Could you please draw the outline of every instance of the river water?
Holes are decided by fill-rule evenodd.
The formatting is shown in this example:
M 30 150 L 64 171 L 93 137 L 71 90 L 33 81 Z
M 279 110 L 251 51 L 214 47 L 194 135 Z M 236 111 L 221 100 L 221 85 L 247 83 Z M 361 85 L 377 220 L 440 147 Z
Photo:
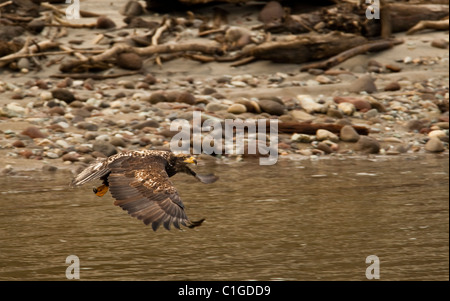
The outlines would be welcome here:
M 187 214 L 191 219 L 206 218 L 203 226 L 193 229 L 167 231 L 161 228 L 155 232 L 114 205 L 109 193 L 100 199 L 90 190 L 96 183 L 75 189 L 67 188 L 72 176 L 69 172 L 58 171 L 53 173 L 24 172 L 11 176 L 0 176 L 0 280 L 66 280 L 67 256 L 76 255 L 80 260 L 80 280 L 366 280 L 367 256 L 378 256 L 380 280 L 449 280 L 449 156 L 421 156 L 409 157 L 382 157 L 346 159 L 281 161 L 275 166 L 261 166 L 251 163 L 218 164 L 211 168 L 221 179 L 212 185 L 204 185 L 185 175 L 176 175 L 173 179 L 186 206 Z

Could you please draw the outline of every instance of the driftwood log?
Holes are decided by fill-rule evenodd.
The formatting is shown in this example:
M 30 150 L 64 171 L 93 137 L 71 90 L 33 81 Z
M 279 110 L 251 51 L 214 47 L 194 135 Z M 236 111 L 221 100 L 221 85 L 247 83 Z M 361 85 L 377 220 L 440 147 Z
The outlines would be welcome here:
M 436 21 L 428 20 L 423 20 L 418 23 L 410 29 L 407 32 L 408 36 L 422 30 L 426 29 L 443 30 L 449 30 L 449 19 L 445 19 L 447 20 L 440 20 Z
M 141 56 L 150 56 L 156 54 L 166 53 L 185 52 L 191 51 L 192 52 L 197 52 L 209 54 L 220 54 L 222 50 L 216 43 L 196 43 L 174 44 L 151 45 L 143 48 L 133 47 L 126 44 L 119 43 L 106 50 L 103 53 L 80 60 L 73 60 L 60 64 L 60 72 L 76 72 L 78 67 L 85 65 L 93 65 L 113 59 L 115 59 L 118 54 L 126 52 L 133 52 Z
M 59 43 L 50 40 L 46 40 L 41 42 L 30 45 L 30 39 L 27 39 L 24 46 L 23 45 L 22 49 L 15 53 L 5 56 L 0 59 L 0 68 L 4 66 L 12 61 L 16 60 L 18 58 L 23 57 L 24 54 L 32 54 L 50 49 L 59 47 Z
M 317 34 L 307 34 L 294 36 L 281 41 L 273 41 L 264 43 L 243 52 L 257 59 L 264 59 L 279 63 L 302 63 L 324 59 L 333 56 L 356 46 L 367 43 L 367 39 L 359 35 L 349 34 L 337 32 L 321 35 Z
M 148 9 L 157 9 L 172 8 L 172 10 L 174 6 L 186 5 L 190 6 L 203 4 L 214 3 L 220 4 L 221 3 L 227 3 L 238 4 L 250 2 L 256 2 L 253 0 L 167 0 L 163 1 L 157 0 L 146 0 L 146 5 Z M 343 0 L 329 0 L 328 3 L 333 3 L 344 2 Z M 273 0 L 261 0 L 258 2 L 269 2 Z M 298 1 L 299 2 L 303 2 L 309 4 L 307 3 L 311 1 L 303 0 Z M 283 0 L 278 1 L 283 2 Z
M 410 33 L 429 28 L 442 30 L 448 28 L 448 20 L 440 20 L 448 15 L 448 5 L 427 4 L 423 5 L 391 3 L 381 0 L 381 20 L 366 18 L 367 6 L 363 1 L 359 4 L 342 1 L 329 1 L 337 4 L 317 8 L 301 14 L 292 14 L 287 6 L 294 3 L 289 1 L 279 1 L 284 8 L 280 7 L 282 18 L 262 23 L 260 27 L 268 31 L 263 39 L 251 40 L 250 32 L 246 37 L 247 42 L 233 49 L 229 48 L 225 41 L 217 37 L 215 42 L 200 39 L 176 45 L 176 37 L 169 43 L 167 37 L 176 25 L 174 19 L 168 18 L 143 37 L 145 47 L 139 47 L 118 43 L 106 50 L 92 49 L 82 51 L 95 51 L 92 56 L 84 56 L 87 52 L 76 51 L 59 46 L 63 52 L 54 52 L 53 55 L 60 54 L 75 55 L 76 59 L 65 61 L 59 66 L 62 73 L 76 73 L 110 68 L 116 62 L 119 54 L 130 52 L 143 57 L 151 57 L 159 65 L 165 60 L 180 57 L 184 57 L 206 63 L 214 61 L 231 62 L 231 66 L 239 66 L 258 60 L 270 60 L 274 62 L 299 64 L 322 61 L 302 68 L 302 70 L 313 68 L 327 69 L 338 64 L 355 55 L 371 51 L 380 51 L 391 47 L 399 42 L 386 39 L 368 42 L 371 37 L 389 37 L 391 33 L 409 30 Z M 12 48 L 8 39 L 0 47 L 0 53 L 5 53 L 0 59 L 0 68 L 20 58 L 31 58 L 36 61 L 35 57 L 43 53 L 51 55 L 47 47 L 36 47 L 28 45 L 17 52 L 18 47 Z M 0 0 L 2 6 L 2 17 L 6 17 L 7 22 L 20 24 L 20 28 L 28 26 L 34 20 L 31 16 L 22 14 L 29 9 L 21 6 L 16 8 L 20 15 L 12 15 L 4 12 L 22 1 L 10 1 Z M 51 26 L 72 27 L 76 26 L 95 27 L 95 23 L 70 25 L 56 16 L 62 13 L 60 9 L 45 3 L 41 7 L 54 11 L 53 19 L 59 24 L 48 24 L 43 21 L 43 26 Z M 227 37 L 226 22 L 222 18 L 216 27 L 212 28 L 205 25 L 205 30 L 200 30 L 199 38 L 215 33 Z M 180 0 L 150 1 L 146 4 L 163 5 L 175 3 L 204 4 L 214 0 Z M 283 33 L 287 31 L 297 35 L 271 37 L 271 32 Z M 216 2 L 242 3 L 250 1 L 242 0 L 217 0 Z M 0 35 L 7 30 L 0 28 Z M 25 3 L 33 0 L 22 0 Z M 137 36 L 133 40 L 139 40 Z
M 437 4 L 407 4 L 399 3 L 391 4 L 380 1 L 382 6 L 380 9 L 379 18 L 367 18 L 366 14 L 368 7 L 367 5 L 360 5 L 353 3 L 342 3 L 335 5 L 314 10 L 315 11 L 299 14 L 290 14 L 288 9 L 282 19 L 270 23 L 264 24 L 264 30 L 275 33 L 288 32 L 296 34 L 314 31 L 324 33 L 333 30 L 362 35 L 366 37 L 377 37 L 381 36 L 387 38 L 390 33 L 405 32 L 422 20 L 440 20 L 449 15 L 449 6 Z
M 392 33 L 407 31 L 414 26 L 419 22 L 423 20 L 439 20 L 449 15 L 449 5 L 429 4 L 414 5 L 408 4 L 388 4 L 386 10 L 390 12 L 391 19 Z
M 379 41 L 369 42 L 365 44 L 354 47 L 338 54 L 326 60 L 321 62 L 313 63 L 302 66 L 301 71 L 306 71 L 310 69 L 321 69 L 325 70 L 333 67 L 354 56 L 368 52 L 375 52 L 391 48 L 395 45 L 402 43 L 402 41 L 398 40 L 381 40 Z
M 229 61 L 237 61 L 234 66 L 250 62 L 254 60 L 260 59 L 283 63 L 302 63 L 319 60 L 331 57 L 359 45 L 367 43 L 367 39 L 361 36 L 336 32 L 323 35 L 302 35 L 291 37 L 281 41 L 268 42 L 252 47 L 246 49 L 237 57 L 230 58 Z M 184 56 L 204 62 L 210 62 L 216 58 L 219 61 L 226 61 L 226 59 L 219 59 L 218 55 L 222 53 L 221 45 L 214 43 L 205 44 L 193 43 L 186 44 L 173 44 L 153 45 L 143 48 L 133 47 L 126 44 L 116 44 L 111 48 L 106 50 L 102 53 L 84 59 L 65 62 L 60 65 L 60 71 L 65 73 L 88 69 L 85 65 L 90 65 L 94 66 L 100 63 L 112 60 L 119 54 L 125 52 L 133 52 L 141 56 L 150 56 L 155 54 L 159 54 L 183 52 L 190 52 Z M 383 47 L 377 44 L 365 50 L 383 49 Z M 392 47 L 392 43 L 385 42 L 384 48 Z

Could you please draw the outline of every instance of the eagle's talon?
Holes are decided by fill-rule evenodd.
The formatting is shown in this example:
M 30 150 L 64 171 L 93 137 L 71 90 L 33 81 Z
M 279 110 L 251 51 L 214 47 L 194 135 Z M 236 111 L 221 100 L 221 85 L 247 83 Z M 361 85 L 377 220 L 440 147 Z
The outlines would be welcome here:
M 107 186 L 103 184 L 103 185 L 100 186 L 96 188 L 93 188 L 93 192 L 98 196 L 101 197 L 106 194 L 106 193 L 108 190 L 108 186 Z

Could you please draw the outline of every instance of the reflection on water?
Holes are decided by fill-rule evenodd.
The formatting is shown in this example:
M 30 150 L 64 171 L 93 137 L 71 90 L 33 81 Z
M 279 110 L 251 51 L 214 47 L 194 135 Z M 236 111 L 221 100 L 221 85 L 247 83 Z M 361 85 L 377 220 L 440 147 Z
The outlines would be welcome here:
M 210 185 L 204 185 L 185 175 L 175 175 L 174 180 L 185 203 L 188 215 L 193 219 L 207 217 L 205 222 L 200 228 L 168 231 L 161 229 L 155 232 L 113 205 L 110 193 L 101 199 L 94 195 L 89 184 L 77 189 L 68 189 L 71 173 L 59 172 L 54 174 L 26 173 L 8 177 L 0 176 L 0 280 L 65 280 L 66 256 L 75 255 L 80 259 L 82 280 L 346 280 L 365 280 L 366 257 L 373 254 L 380 258 L 380 280 L 449 280 L 449 158 L 429 156 L 420 158 L 391 158 L 306 161 L 281 161 L 275 166 L 260 166 L 248 163 L 222 164 L 212 168 L 220 177 L 219 181 Z

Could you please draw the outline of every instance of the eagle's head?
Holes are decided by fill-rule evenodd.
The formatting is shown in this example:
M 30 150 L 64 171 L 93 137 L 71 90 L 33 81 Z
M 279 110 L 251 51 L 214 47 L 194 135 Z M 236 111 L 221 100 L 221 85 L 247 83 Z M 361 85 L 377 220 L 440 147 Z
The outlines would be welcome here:
M 179 172 L 183 172 L 194 176 L 201 182 L 207 184 L 213 183 L 218 180 L 218 177 L 213 174 L 198 174 L 194 171 L 188 167 L 188 164 L 197 164 L 196 158 L 190 155 L 180 154 L 174 155 L 176 154 L 171 153 L 171 159 L 169 160 L 169 164 L 168 169 L 166 166 L 166 170 L 169 176 L 170 177 Z
M 168 165 L 166 166 L 166 170 L 169 176 L 170 177 L 179 172 L 192 173 L 191 169 L 186 165 L 191 164 L 197 164 L 197 161 L 193 156 L 184 154 L 175 154 L 171 152 L 167 154 L 169 155 L 167 159 Z

